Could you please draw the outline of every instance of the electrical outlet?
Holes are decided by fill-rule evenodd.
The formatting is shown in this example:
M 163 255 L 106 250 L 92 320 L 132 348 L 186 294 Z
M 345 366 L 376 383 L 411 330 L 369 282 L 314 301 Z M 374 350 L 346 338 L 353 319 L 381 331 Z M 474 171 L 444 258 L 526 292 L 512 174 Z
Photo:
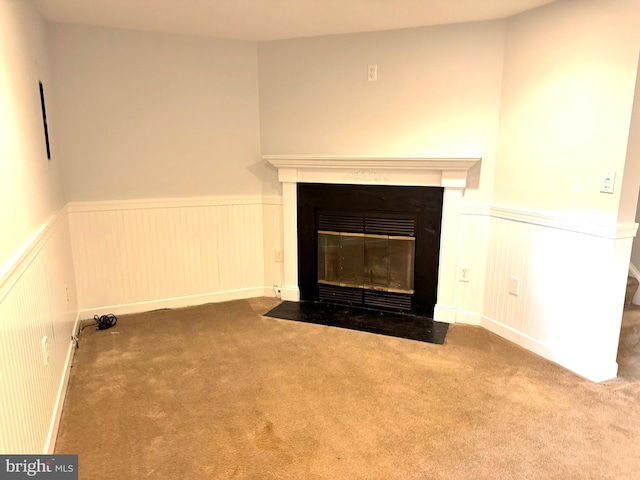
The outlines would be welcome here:
M 460 267 L 459 269 L 458 278 L 460 282 L 470 282 L 470 268 L 468 267 Z
M 368 81 L 371 82 L 376 82 L 377 80 L 377 64 L 371 64 L 373 65 L 368 65 Z
M 511 276 L 509 282 L 509 294 L 516 296 L 520 295 L 519 294 L 519 278 L 517 277 Z
M 276 249 L 275 252 L 275 261 L 278 262 L 283 262 L 283 254 L 282 250 Z
M 44 365 L 46 366 L 48 365 L 49 357 L 50 357 L 49 346 L 48 338 L 47 336 L 43 336 L 41 341 L 42 347 Z

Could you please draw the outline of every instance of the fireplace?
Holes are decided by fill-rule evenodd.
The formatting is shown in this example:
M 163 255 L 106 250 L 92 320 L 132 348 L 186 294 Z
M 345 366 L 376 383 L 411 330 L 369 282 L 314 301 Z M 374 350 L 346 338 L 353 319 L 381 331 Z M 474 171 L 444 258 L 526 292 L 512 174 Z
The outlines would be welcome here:
M 300 300 L 327 302 L 417 314 L 432 317 L 436 302 L 443 191 L 442 187 L 429 187 L 299 183 L 297 188 L 298 262 Z
M 308 267 L 299 264 L 299 259 L 317 258 L 317 250 L 299 252 L 298 234 L 299 228 L 298 187 L 307 184 L 392 186 L 413 187 L 441 187 L 442 203 L 441 219 L 438 229 L 439 252 L 435 263 L 434 296 L 433 319 L 450 323 L 455 322 L 456 312 L 458 253 L 461 208 L 469 170 L 479 162 L 481 158 L 427 158 L 284 155 L 266 155 L 262 157 L 278 169 L 278 176 L 282 186 L 282 202 L 283 225 L 282 238 L 284 256 L 282 294 L 283 300 L 298 301 L 306 295 L 307 287 L 301 270 Z M 418 276 L 425 270 L 418 264 L 420 258 L 416 250 L 415 271 Z M 312 265 L 313 277 L 316 284 L 318 274 L 317 265 Z M 416 291 L 416 301 L 420 302 L 419 297 Z

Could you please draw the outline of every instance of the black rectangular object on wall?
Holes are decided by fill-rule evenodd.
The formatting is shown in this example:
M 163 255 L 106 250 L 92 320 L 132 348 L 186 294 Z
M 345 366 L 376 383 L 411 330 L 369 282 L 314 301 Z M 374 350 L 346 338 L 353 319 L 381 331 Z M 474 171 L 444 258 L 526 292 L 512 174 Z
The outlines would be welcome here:
M 43 122 L 44 128 L 44 132 L 46 147 L 47 158 L 50 160 L 51 158 L 50 146 L 48 128 L 46 110 L 44 92 L 44 90 L 42 82 L 39 82 L 39 89 L 41 104 Z

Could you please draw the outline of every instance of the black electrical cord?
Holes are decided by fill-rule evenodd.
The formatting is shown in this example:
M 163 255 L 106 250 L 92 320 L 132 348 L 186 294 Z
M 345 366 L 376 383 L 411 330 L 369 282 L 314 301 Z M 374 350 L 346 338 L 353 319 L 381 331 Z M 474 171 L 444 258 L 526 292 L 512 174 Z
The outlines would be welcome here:
M 97 325 L 96 330 L 102 330 L 107 329 L 113 326 L 117 323 L 117 317 L 112 314 L 108 314 L 100 316 L 96 315 L 95 314 L 94 319 Z M 75 344 L 76 348 L 79 348 L 79 339 L 77 335 L 72 335 L 71 339 Z M 78 335 L 86 328 L 92 324 L 85 324 L 78 330 Z
M 99 316 L 95 314 L 94 320 L 97 324 L 96 330 L 102 330 L 107 329 L 113 326 L 117 323 L 117 319 L 115 315 L 110 314 Z

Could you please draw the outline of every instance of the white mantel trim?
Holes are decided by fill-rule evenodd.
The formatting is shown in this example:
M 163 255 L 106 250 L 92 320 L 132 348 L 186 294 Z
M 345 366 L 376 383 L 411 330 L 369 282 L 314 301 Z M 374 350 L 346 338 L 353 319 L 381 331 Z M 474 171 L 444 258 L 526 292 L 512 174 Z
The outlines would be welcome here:
M 448 158 L 400 157 L 341 156 L 293 155 L 265 155 L 261 157 L 278 169 L 280 182 L 305 183 L 379 184 L 388 185 L 439 186 L 466 189 L 467 174 L 469 169 L 479 162 L 481 158 Z
M 304 155 L 263 155 L 262 158 L 278 168 L 326 168 L 347 169 L 360 168 L 390 170 L 405 170 L 409 169 L 428 170 L 448 170 L 467 171 L 478 162 L 481 158 L 439 158 L 417 157 L 382 157 L 360 156 L 326 156 Z
M 407 186 L 436 186 L 444 188 L 443 209 L 438 279 L 437 303 L 435 307 L 434 319 L 449 322 L 455 322 L 456 302 L 456 278 L 459 238 L 459 231 L 463 192 L 466 187 L 468 171 L 479 162 L 481 158 L 438 158 L 288 155 L 265 155 L 261 157 L 278 169 L 279 180 L 282 184 L 283 198 L 284 284 L 281 291 L 283 300 L 299 301 L 297 235 L 297 183 L 314 183 Z

